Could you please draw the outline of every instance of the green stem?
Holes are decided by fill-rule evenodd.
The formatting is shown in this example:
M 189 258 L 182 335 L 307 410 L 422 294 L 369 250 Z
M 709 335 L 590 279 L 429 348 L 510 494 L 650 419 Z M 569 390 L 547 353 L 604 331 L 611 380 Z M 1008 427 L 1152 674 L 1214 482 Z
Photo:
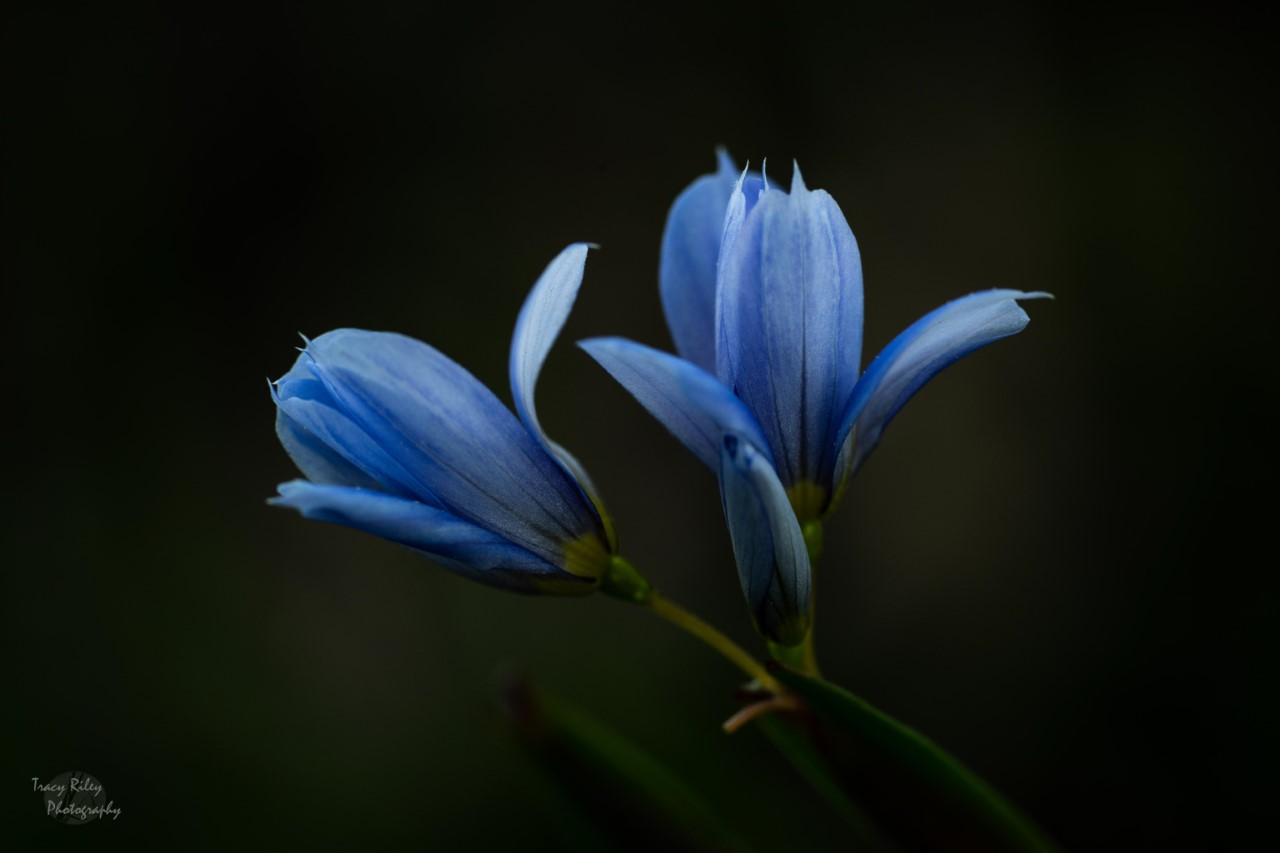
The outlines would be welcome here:
M 692 613 L 659 594 L 638 570 L 622 557 L 616 555 L 611 558 L 601 580 L 601 591 L 613 597 L 649 608 L 652 612 L 712 647 L 745 673 L 775 694 L 783 692 L 778 683 L 759 662 L 724 634 Z
M 684 608 L 655 592 L 643 604 L 648 607 L 657 615 L 701 640 L 720 653 L 742 671 L 773 693 L 781 693 L 781 687 L 760 663 L 724 634 Z
M 769 641 L 768 646 L 772 657 L 779 662 L 787 666 L 815 677 L 821 677 L 816 658 L 813 640 L 813 632 L 812 627 L 801 643 L 793 646 L 785 646 Z

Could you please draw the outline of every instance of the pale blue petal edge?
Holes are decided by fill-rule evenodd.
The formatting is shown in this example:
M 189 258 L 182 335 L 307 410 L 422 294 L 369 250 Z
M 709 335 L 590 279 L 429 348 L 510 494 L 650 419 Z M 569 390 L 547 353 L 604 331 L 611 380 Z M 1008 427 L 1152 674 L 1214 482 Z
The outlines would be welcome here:
M 723 508 L 744 592 L 759 629 L 764 635 L 784 645 L 793 645 L 803 640 L 809 624 L 811 585 L 811 570 L 803 534 L 781 483 L 765 456 L 740 436 L 730 434 L 722 439 L 719 460 L 719 475 Z
M 548 354 L 571 312 L 582 282 L 589 244 L 577 243 L 566 248 L 551 262 L 539 278 L 526 299 L 518 317 L 513 335 L 509 361 L 510 381 L 516 410 L 521 420 L 539 442 L 585 490 L 594 500 L 598 500 L 598 493 L 582 465 L 564 448 L 549 438 L 539 422 L 535 404 L 535 393 L 538 377 Z
M 580 341 L 579 345 L 701 461 L 714 471 L 718 469 L 723 435 L 730 432 L 746 436 L 772 464 L 768 445 L 758 423 L 742 403 L 711 374 L 696 365 L 670 354 L 622 338 L 610 337 Z
M 437 503 L 427 490 L 361 428 L 342 412 L 323 385 L 311 372 L 308 360 L 302 357 L 293 369 L 270 388 L 277 407 L 277 436 L 299 470 L 314 483 L 365 487 L 426 501 Z
M 1016 300 L 1053 297 L 1045 292 L 1027 292 L 1005 289 L 975 293 L 950 302 L 922 317 L 894 339 L 872 362 L 859 380 L 844 410 L 836 440 L 841 449 L 839 464 L 842 479 L 857 470 L 877 444 L 885 427 L 908 400 L 930 379 L 948 366 L 985 345 L 1021 331 L 1030 320 Z
M 315 484 L 301 479 L 280 484 L 279 496 L 270 500 L 271 504 L 295 509 L 307 518 L 353 528 L 422 552 L 455 572 L 490 585 L 522 592 L 538 592 L 537 580 L 573 581 L 581 580 L 491 531 L 465 521 L 445 511 L 406 499 L 358 488 Z
M 270 390 L 277 407 L 276 430 L 278 439 L 298 469 L 312 482 L 324 484 L 351 486 L 399 492 L 400 488 L 377 479 L 346 458 L 313 432 L 303 426 L 286 412 L 276 386 L 272 383 Z
M 716 269 L 715 317 L 713 321 L 715 338 L 717 343 L 716 358 L 714 370 L 723 376 L 720 345 L 722 332 L 720 328 L 724 284 L 725 259 L 732 249 L 747 217 L 769 193 L 769 187 L 763 175 L 749 172 L 745 168 L 734 184 L 723 218 L 723 225 Z
M 679 194 L 670 208 L 662 236 L 659 265 L 659 291 L 666 320 L 677 352 L 687 360 L 709 371 L 715 370 L 715 340 L 714 335 L 717 261 L 720 250 L 725 212 L 735 185 L 737 170 L 725 149 L 717 149 L 718 171 L 698 178 Z

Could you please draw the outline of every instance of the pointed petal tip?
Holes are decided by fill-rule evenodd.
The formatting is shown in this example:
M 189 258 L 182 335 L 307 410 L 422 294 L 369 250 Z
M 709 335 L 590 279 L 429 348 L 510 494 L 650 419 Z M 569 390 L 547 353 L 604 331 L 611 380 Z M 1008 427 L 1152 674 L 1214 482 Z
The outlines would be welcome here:
M 725 145 L 718 145 L 715 149 L 715 153 L 717 161 L 717 171 L 723 175 L 732 175 L 738 171 L 735 164 Z
M 1056 299 L 1054 294 L 1044 291 L 1023 291 L 1007 288 L 991 288 L 984 290 L 974 291 L 965 296 L 956 298 L 945 304 L 942 308 L 956 305 L 970 299 L 997 299 L 1001 298 L 1016 302 L 1031 299 Z
M 1008 288 L 991 288 L 984 290 L 974 291 L 966 296 L 951 300 L 951 304 L 970 297 L 999 296 L 1015 301 L 1031 299 L 1056 299 L 1054 294 L 1044 291 L 1024 291 Z
M 308 481 L 295 479 L 278 484 L 277 489 L 277 494 L 266 498 L 266 504 L 272 506 L 282 506 L 288 508 L 292 506 L 289 502 L 292 497 L 296 496 L 299 491 L 312 484 Z
M 803 179 L 800 168 L 797 161 L 793 159 L 793 174 L 790 192 L 792 195 L 807 191 L 807 187 Z
M 575 342 L 575 345 L 589 354 L 608 347 L 626 339 L 615 336 L 599 336 L 595 337 L 581 339 Z
M 534 285 L 534 289 L 541 280 L 556 269 L 558 264 L 584 257 L 591 251 L 601 249 L 600 244 L 584 241 L 578 241 L 569 244 L 549 263 Z M 533 295 L 532 288 L 529 296 Z
M 997 288 L 970 294 L 947 303 L 922 317 L 901 333 L 878 354 L 859 379 L 845 407 L 837 437 L 845 477 L 851 475 L 875 447 L 884 429 L 906 402 L 930 380 L 947 367 L 986 345 L 1021 332 L 1031 319 L 1018 301 L 1054 297 L 1046 292 L 1027 292 Z

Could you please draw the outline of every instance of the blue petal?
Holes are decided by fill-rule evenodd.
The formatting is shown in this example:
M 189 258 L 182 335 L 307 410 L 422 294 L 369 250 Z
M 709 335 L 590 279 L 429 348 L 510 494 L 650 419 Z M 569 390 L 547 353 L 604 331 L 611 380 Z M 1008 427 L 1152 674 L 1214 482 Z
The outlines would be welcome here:
M 946 367 L 986 344 L 1021 331 L 1030 320 L 1015 300 L 1052 297 L 1042 292 L 1030 293 L 1011 290 L 992 290 L 974 294 L 952 301 L 922 317 L 891 342 L 874 360 L 858 382 L 845 407 L 836 441 L 841 450 L 839 466 L 845 478 L 857 470 L 877 444 L 884 429 L 904 404 L 930 379 Z
M 659 289 L 665 315 L 677 352 L 688 360 L 708 370 L 713 369 L 715 357 L 713 332 L 717 258 L 719 253 L 725 212 L 736 179 L 736 170 L 726 152 L 719 150 L 719 171 L 698 178 L 677 196 L 669 212 L 661 243 L 659 273 Z
M 559 460 L 569 474 L 579 482 L 594 499 L 597 493 L 583 467 L 570 453 L 547 436 L 538 419 L 535 404 L 535 388 L 540 371 L 551 348 L 569 316 L 580 287 L 589 245 L 580 243 L 569 246 L 554 259 L 537 281 L 526 300 L 518 317 L 513 337 L 509 365 L 510 380 L 516 409 L 520 418 L 547 452 Z
M 562 559 L 563 544 L 589 533 L 602 534 L 601 520 L 576 484 L 500 401 L 468 372 L 427 344 L 399 335 L 342 328 L 315 339 L 306 350 L 313 370 L 336 405 L 368 438 L 414 478 L 418 491 L 454 515 L 495 532 L 552 562 Z
M 342 412 L 322 384 L 311 372 L 309 358 L 301 356 L 287 375 L 276 382 L 271 391 L 277 406 L 277 435 L 299 470 L 315 483 L 362 487 L 434 502 L 412 476 Z
M 625 388 L 688 449 L 713 471 L 719 467 L 722 436 L 728 432 L 740 434 L 760 448 L 771 463 L 763 433 L 747 408 L 713 376 L 701 368 L 674 356 L 621 338 L 597 338 L 579 342 L 581 346 Z
M 567 588 L 585 593 L 593 590 L 594 584 L 563 571 L 534 554 L 481 527 L 467 522 L 442 510 L 409 500 L 359 488 L 313 484 L 306 481 L 296 480 L 279 485 L 280 496 L 271 500 L 271 504 L 296 509 L 305 517 L 357 529 L 417 550 L 458 573 L 487 584 L 521 592 L 545 591 L 549 584 L 567 584 Z
M 791 195 L 770 189 L 746 216 L 740 233 L 722 255 L 717 313 L 717 375 L 748 405 L 768 437 L 782 482 L 790 486 L 806 480 L 830 490 L 835 466 L 834 439 L 842 411 L 858 377 L 863 317 L 861 263 L 856 241 L 838 206 L 826 192 L 806 190 L 797 172 Z
M 659 270 L 659 287 L 664 312 L 677 352 L 686 359 L 709 371 L 715 370 L 715 314 L 717 261 L 721 250 L 727 208 L 738 182 L 745 180 L 752 204 L 762 185 L 759 173 L 746 173 L 742 178 L 725 149 L 717 149 L 718 172 L 698 178 L 677 197 L 669 212 L 662 239 Z
M 363 470 L 342 456 L 328 444 L 287 414 L 283 407 L 280 388 L 291 396 L 300 388 L 306 389 L 310 386 L 320 387 L 318 382 L 310 374 L 305 364 L 296 362 L 289 373 L 274 383 L 269 383 L 269 390 L 277 406 L 276 432 L 279 439 L 296 466 L 311 482 L 381 489 L 383 485 Z
M 802 532 L 785 492 L 773 468 L 762 454 L 747 441 L 735 435 L 725 435 L 721 447 L 719 473 L 723 506 L 743 589 L 760 631 L 768 637 L 784 645 L 794 645 L 803 639 L 809 627 L 810 613 L 811 569 Z

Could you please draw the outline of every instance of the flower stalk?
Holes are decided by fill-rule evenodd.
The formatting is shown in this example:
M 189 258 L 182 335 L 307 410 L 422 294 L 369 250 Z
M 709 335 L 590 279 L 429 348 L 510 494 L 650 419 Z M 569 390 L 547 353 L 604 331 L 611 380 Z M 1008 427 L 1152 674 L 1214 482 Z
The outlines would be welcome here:
M 761 664 L 727 636 L 686 609 L 655 592 L 646 603 L 650 610 L 660 617 L 691 634 L 716 650 L 765 689 L 777 694 L 784 690 Z
M 601 582 L 601 592 L 627 602 L 643 606 L 661 618 L 690 634 L 715 650 L 771 693 L 778 694 L 783 691 L 777 682 L 767 671 L 764 666 L 727 636 L 693 613 L 658 593 L 647 579 L 625 559 L 619 556 L 613 556 Z

